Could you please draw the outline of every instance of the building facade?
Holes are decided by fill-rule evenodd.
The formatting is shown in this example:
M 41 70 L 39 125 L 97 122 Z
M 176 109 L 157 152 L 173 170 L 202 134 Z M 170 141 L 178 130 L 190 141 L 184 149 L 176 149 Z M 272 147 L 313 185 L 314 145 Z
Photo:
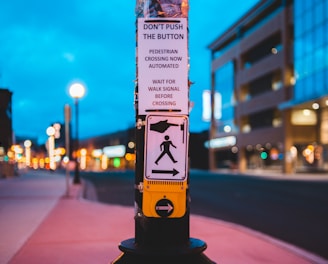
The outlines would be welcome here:
M 222 158 L 234 163 L 240 171 L 259 168 L 264 169 L 278 169 L 286 173 L 304 170 L 326 170 L 328 166 L 328 79 L 328 36 L 324 33 L 328 31 L 328 0 L 303 1 L 281 0 L 267 0 L 261 1 L 242 17 L 230 28 L 209 45 L 212 57 L 211 65 L 212 99 L 215 93 L 220 93 L 222 113 L 220 119 L 216 119 L 212 113 L 210 133 L 210 169 L 216 169 L 222 162 Z M 212 110 L 216 102 L 212 100 Z
M 5 177 L 14 176 L 14 168 L 13 164 L 9 163 L 7 154 L 11 147 L 13 143 L 12 115 L 12 92 L 7 89 L 0 89 L 0 178 Z
M 0 149 L 1 147 L 3 153 L 6 154 L 10 147 L 11 147 L 13 143 L 13 139 L 12 118 L 12 92 L 7 89 L 1 89 L 0 87 Z

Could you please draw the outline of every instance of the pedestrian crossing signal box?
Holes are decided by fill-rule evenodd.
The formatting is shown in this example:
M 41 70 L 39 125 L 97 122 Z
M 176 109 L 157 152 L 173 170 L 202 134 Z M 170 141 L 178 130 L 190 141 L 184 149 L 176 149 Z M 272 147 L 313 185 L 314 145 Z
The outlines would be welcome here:
M 143 214 L 147 217 L 170 218 L 179 218 L 184 216 L 186 212 L 186 199 L 188 186 L 187 181 L 188 133 L 189 128 L 188 117 L 183 115 L 178 116 L 149 115 L 146 120 L 145 149 L 145 172 L 143 186 L 143 193 L 142 208 Z
M 186 211 L 186 198 L 187 182 L 161 181 L 144 180 L 143 203 L 142 207 L 144 215 L 148 217 L 156 217 L 179 218 L 184 216 Z

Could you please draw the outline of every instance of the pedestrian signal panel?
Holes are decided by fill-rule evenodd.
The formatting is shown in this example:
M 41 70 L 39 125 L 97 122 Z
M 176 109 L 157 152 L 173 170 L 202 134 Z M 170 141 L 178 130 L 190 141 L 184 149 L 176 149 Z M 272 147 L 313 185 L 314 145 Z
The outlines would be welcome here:
M 145 178 L 148 180 L 169 180 L 178 181 L 185 180 L 187 176 L 187 167 L 188 137 L 188 118 L 185 116 L 160 116 L 152 115 L 147 118 L 146 144 L 145 159 Z
M 189 125 L 187 116 L 173 116 L 151 115 L 147 117 L 146 124 L 147 127 L 145 137 L 146 146 L 145 157 L 145 169 L 143 195 L 143 212 L 146 217 L 181 217 L 185 214 L 186 210 L 187 170 L 188 148 L 188 137 Z
M 144 180 L 143 203 L 142 207 L 144 215 L 148 217 L 161 217 L 176 218 L 183 217 L 186 211 L 186 199 L 187 181 L 152 181 Z

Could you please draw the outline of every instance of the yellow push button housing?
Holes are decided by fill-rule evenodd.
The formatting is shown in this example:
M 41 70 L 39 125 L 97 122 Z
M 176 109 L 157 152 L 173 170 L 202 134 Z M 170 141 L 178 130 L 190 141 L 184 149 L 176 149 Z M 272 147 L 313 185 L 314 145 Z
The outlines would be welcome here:
M 176 181 L 154 180 L 148 180 L 144 179 L 143 198 L 143 202 L 142 206 L 144 215 L 148 217 L 179 218 L 184 216 L 186 212 L 186 199 L 187 181 Z

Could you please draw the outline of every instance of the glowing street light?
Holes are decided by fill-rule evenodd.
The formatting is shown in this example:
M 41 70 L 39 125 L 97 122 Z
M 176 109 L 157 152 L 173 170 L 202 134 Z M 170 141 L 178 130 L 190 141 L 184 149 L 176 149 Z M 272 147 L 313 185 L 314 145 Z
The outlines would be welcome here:
M 32 142 L 30 140 L 26 140 L 24 141 L 25 153 L 26 166 L 29 167 L 30 167 L 31 163 L 31 148 Z
M 51 170 L 55 170 L 56 169 L 55 158 L 55 136 L 54 138 L 55 132 L 55 128 L 52 126 L 51 126 L 47 128 L 46 133 L 49 136 L 48 141 L 48 154 L 50 163 L 49 165 Z
M 70 86 L 69 91 L 70 96 L 76 100 L 74 100 L 75 108 L 75 120 L 76 124 L 75 131 L 76 135 L 75 136 L 75 153 L 76 151 L 75 160 L 75 173 L 73 181 L 74 184 L 80 184 L 79 168 L 79 164 L 78 155 L 77 155 L 79 147 L 78 126 L 78 100 L 84 96 L 85 92 L 85 87 L 80 83 L 75 83 Z

